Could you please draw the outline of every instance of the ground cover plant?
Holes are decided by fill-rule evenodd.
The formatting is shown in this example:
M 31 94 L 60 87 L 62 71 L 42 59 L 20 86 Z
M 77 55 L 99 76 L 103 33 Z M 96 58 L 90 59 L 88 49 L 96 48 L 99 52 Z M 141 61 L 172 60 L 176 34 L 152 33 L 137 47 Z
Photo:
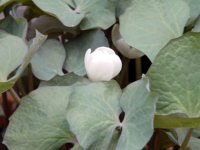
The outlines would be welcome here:
M 200 150 L 200 144 L 200 54 L 200 0 L 0 0 L 0 129 L 1 137 L 0 150 L 136 150 Z

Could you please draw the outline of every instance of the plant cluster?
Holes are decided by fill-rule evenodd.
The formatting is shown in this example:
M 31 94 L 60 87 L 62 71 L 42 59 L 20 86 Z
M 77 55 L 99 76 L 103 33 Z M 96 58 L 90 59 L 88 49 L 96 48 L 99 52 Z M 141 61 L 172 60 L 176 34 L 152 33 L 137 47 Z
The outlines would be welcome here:
M 168 149 L 193 150 L 200 150 L 200 131 L 198 127 L 200 123 L 200 19 L 200 0 L 0 0 L 0 91 L 2 103 L 0 107 L 0 120 L 4 119 L 4 123 L 0 123 L 1 127 L 2 145 L 10 150 L 56 150 L 60 149 L 83 150 L 164 150 Z M 151 64 L 147 72 L 142 72 L 141 61 L 144 57 L 148 58 Z M 135 73 L 136 78 L 133 83 L 130 79 L 129 72 Z M 129 62 L 135 60 L 136 66 Z

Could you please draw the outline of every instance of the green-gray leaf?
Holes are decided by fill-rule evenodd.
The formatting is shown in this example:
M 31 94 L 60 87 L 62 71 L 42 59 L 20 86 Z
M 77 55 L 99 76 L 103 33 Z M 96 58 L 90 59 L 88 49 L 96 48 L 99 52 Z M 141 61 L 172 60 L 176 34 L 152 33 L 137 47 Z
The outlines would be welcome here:
M 70 132 L 68 127 L 68 123 L 65 116 L 70 94 L 71 94 L 71 89 L 68 87 L 42 87 L 31 93 L 28 96 L 24 97 L 22 102 L 17 110 L 14 114 L 10 119 L 10 122 L 5 135 L 4 139 L 4 143 L 8 146 L 9 150 L 27 150 L 27 148 L 30 150 L 56 150 L 60 148 L 64 144 L 68 142 L 72 142 L 74 139 L 74 135 Z
M 80 27 L 83 31 L 84 30 L 95 28 L 101 28 L 106 29 L 112 25 L 115 21 L 115 12 L 114 8 L 113 3 L 107 0 L 83 0 L 85 1 L 79 0 L 62 0 L 58 1 L 46 0 L 40 1 L 42 0 L 33 0 L 33 1 L 38 7 L 47 12 L 55 16 L 65 25 L 69 27 L 73 27 L 78 25 L 81 22 Z
M 83 0 L 75 0 L 76 9 L 78 9 L 81 14 L 82 12 L 85 16 L 85 17 L 82 22 L 81 21 L 80 27 L 82 30 L 86 30 L 96 28 L 108 29 L 111 25 L 115 23 L 115 10 L 114 5 L 111 1 L 107 0 Z
M 189 17 L 189 7 L 186 3 L 181 0 L 138 0 L 131 3 L 132 4 L 125 12 L 120 18 L 120 32 L 125 41 L 130 45 L 135 48 L 142 51 L 144 53 L 149 57 L 152 62 L 158 53 L 170 40 L 178 37 L 182 35 L 184 27 Z
M 27 22 L 25 18 L 15 18 L 12 16 L 7 16 L 5 19 L 0 21 L 0 29 L 1 29 L 9 33 L 20 37 L 24 39 L 25 39 L 27 31 L 28 26 Z
M 141 150 L 150 139 L 153 134 L 154 129 L 153 126 L 153 122 L 157 98 L 154 94 L 149 91 L 149 87 L 148 79 L 144 78 L 129 85 L 125 88 L 121 98 L 120 100 L 120 104 L 122 108 L 125 113 L 125 117 L 123 122 L 122 123 L 122 133 L 119 140 L 116 150 L 130 150 L 132 149 L 137 150 Z
M 34 74 L 38 79 L 43 80 L 49 80 L 56 76 L 57 75 L 64 75 L 62 69 L 65 59 L 66 55 L 65 50 L 63 46 L 59 41 L 51 39 L 46 41 L 33 57 L 31 61 L 32 69 Z
M 118 17 L 124 13 L 129 6 L 131 6 L 131 3 L 136 0 L 117 0 L 116 5 L 116 13 L 117 17 Z
M 90 81 L 86 78 L 78 76 L 73 73 L 69 73 L 63 76 L 57 76 L 52 79 L 53 80 L 47 81 L 43 81 L 40 83 L 40 87 L 47 86 L 68 86 L 77 85 L 90 83 Z
M 196 19 L 197 19 L 200 14 L 200 1 L 198 0 L 183 0 L 189 5 L 190 9 L 190 17 L 187 24 L 189 25 L 193 24 Z
M 107 149 L 109 145 L 114 131 L 116 127 L 119 123 L 119 119 L 118 117 L 121 111 L 119 104 L 119 99 L 121 95 L 121 90 L 118 84 L 114 81 L 107 82 L 93 82 L 93 83 L 81 86 L 77 86 L 71 95 L 69 105 L 67 109 L 67 119 L 70 125 L 71 130 L 76 136 L 80 144 L 84 149 L 88 149 L 105 150 Z
M 52 15 L 57 17 L 63 24 L 69 27 L 73 27 L 78 25 L 84 17 L 84 14 L 79 13 L 77 10 L 74 10 L 70 7 L 72 7 L 69 2 L 69 0 L 61 0 L 57 1 L 47 0 L 33 0 L 33 1 L 39 8 L 48 13 Z
M 0 31 L 0 68 L 0 82 L 6 82 L 10 73 L 16 69 L 23 61 L 24 58 L 27 51 L 27 47 L 23 40 L 22 39 L 18 37 L 7 33 L 3 31 Z
M 148 75 L 150 80 L 151 85 L 151 89 L 159 94 L 159 100 L 157 104 L 157 114 L 161 115 L 178 114 L 182 114 L 178 116 L 182 116 L 191 118 L 200 117 L 200 85 L 199 87 L 200 79 L 200 68 L 199 70 L 200 62 L 200 41 L 199 43 L 200 37 L 200 33 L 188 33 L 182 37 L 172 41 L 166 47 L 162 49 L 155 61 L 148 71 Z
M 12 87 L 23 72 L 26 68 L 30 61 L 33 55 L 38 49 L 41 45 L 46 39 L 47 37 L 43 35 L 38 32 L 35 33 L 37 33 L 35 38 L 34 38 L 33 42 L 30 47 L 29 50 L 24 59 L 23 58 L 22 53 L 24 53 L 28 50 L 25 50 L 28 49 L 22 39 L 21 39 L 17 37 L 9 35 L 11 34 L 7 34 L 4 32 L 0 32 L 0 36 L 2 33 L 2 38 L 6 38 L 7 39 L 3 39 L 2 42 L 4 44 L 0 45 L 2 46 L 7 43 L 7 45 L 5 45 L 9 47 L 4 48 L 5 47 L 0 48 L 0 53 L 3 55 L 0 55 L 0 58 L 3 57 L 4 57 L 3 61 L 4 61 L 5 58 L 6 60 L 6 61 L 2 63 L 2 66 L 5 66 L 5 71 L 9 72 L 9 70 L 6 70 L 6 69 L 10 69 L 11 71 L 12 72 L 11 68 L 8 68 L 12 66 L 15 70 L 14 66 L 16 62 L 16 60 L 11 61 L 13 60 L 11 59 L 20 59 L 14 57 L 20 57 L 21 59 L 19 61 L 23 62 L 21 66 L 17 69 L 16 73 L 13 77 L 8 80 L 7 81 L 7 77 L 3 77 L 6 78 L 6 81 L 1 81 L 0 79 L 0 93 L 2 93 L 6 91 Z M 19 46 L 19 52 L 15 53 L 15 48 L 18 48 Z M 3 63 L 6 63 L 9 67 L 7 68 Z M 10 42 L 12 41 L 13 43 L 14 44 L 9 44 L 6 42 Z M 10 47 L 11 48 L 6 50 L 8 51 L 5 51 L 3 50 L 7 48 Z M 9 54 L 9 59 L 7 59 L 5 57 L 8 57 Z M 11 36 L 13 38 L 7 38 Z M 13 64 L 11 65 L 7 64 L 8 63 Z M 26 49 L 23 49 L 24 46 Z M 15 39 L 16 37 L 17 39 L 17 40 Z M 17 44 L 17 46 L 14 45 Z M 9 41 L 10 39 L 11 41 Z M 21 45 L 21 49 L 20 47 Z M 2 49 L 2 53 L 1 51 Z M 18 56 L 19 54 L 20 56 Z M 0 64 L 1 67 L 1 63 Z M 21 64 L 20 62 L 19 64 Z M 3 72 L 2 70 L 2 72 L 4 74 Z M 11 73 L 7 73 L 9 74 Z M 5 35 L 7 36 L 4 36 Z M 21 55 L 20 54 L 21 52 Z M 1 59 L 0 60 L 1 62 Z M 12 60 L 9 60 L 10 59 Z M 1 70 L 0 72 L 1 73 Z
M 107 46 L 108 48 L 108 42 L 103 32 L 99 30 L 93 30 L 85 32 L 75 39 L 66 43 L 65 45 L 66 53 L 67 53 L 66 60 L 64 67 L 68 72 L 73 72 L 78 75 L 82 75 L 81 76 L 86 74 L 86 72 L 84 64 L 84 59 L 85 53 L 90 47 L 93 51 L 94 50 L 98 47 L 103 46 Z

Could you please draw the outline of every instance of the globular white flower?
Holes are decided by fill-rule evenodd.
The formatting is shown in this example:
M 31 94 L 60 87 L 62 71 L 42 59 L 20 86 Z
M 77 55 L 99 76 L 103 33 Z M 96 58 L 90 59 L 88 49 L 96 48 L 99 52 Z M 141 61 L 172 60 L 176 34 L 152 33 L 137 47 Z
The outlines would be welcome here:
M 85 55 L 85 66 L 87 74 L 89 79 L 93 81 L 108 81 L 118 75 L 121 70 L 122 66 L 122 63 L 118 55 L 116 55 L 114 51 L 111 49 L 107 47 L 100 47 L 91 52 L 91 49 L 88 49 Z

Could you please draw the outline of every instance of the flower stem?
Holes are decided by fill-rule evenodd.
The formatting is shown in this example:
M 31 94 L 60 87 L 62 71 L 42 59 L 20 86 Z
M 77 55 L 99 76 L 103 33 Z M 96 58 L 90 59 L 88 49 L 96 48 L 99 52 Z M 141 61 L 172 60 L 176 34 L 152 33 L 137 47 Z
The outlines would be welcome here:
M 26 95 L 26 91 L 23 84 L 22 78 L 19 78 L 17 82 L 17 86 L 19 90 L 22 94 L 22 96 L 25 96 Z
M 184 140 L 179 150 L 186 150 L 187 147 L 189 142 L 192 135 L 192 133 L 193 129 L 191 128 L 190 128 L 187 133 L 187 135 L 186 135 Z
M 12 87 L 9 91 L 12 96 L 18 105 L 19 103 L 20 105 L 21 99 Z
M 29 64 L 28 69 L 28 88 L 29 92 L 33 90 L 34 88 L 34 80 L 31 67 Z
M 122 56 L 122 58 L 121 59 L 123 64 L 122 69 L 117 79 L 117 80 L 119 83 L 121 87 L 122 88 L 126 87 L 129 82 L 129 67 L 130 59 L 127 58 Z
M 137 80 L 141 79 L 142 75 L 142 63 L 141 58 L 137 58 L 135 61 L 135 68 L 136 76 L 136 80 Z

